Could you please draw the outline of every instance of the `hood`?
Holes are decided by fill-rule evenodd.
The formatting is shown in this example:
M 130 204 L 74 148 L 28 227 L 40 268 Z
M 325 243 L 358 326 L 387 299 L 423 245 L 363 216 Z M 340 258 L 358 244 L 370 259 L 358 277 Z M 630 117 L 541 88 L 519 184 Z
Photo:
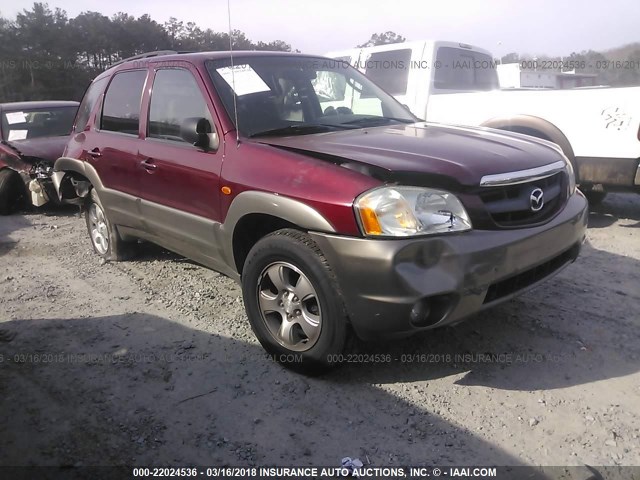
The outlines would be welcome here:
M 482 128 L 451 126 L 423 122 L 415 124 L 352 130 L 309 135 L 258 139 L 261 143 L 294 150 L 304 154 L 338 157 L 381 168 L 391 172 L 421 174 L 450 179 L 462 185 L 477 186 L 482 176 L 523 170 L 542 166 L 558 161 L 562 156 L 551 143 L 522 135 Z
M 23 157 L 32 157 L 51 162 L 52 163 L 60 157 L 61 157 L 69 138 L 68 136 L 57 136 L 55 137 L 46 137 L 24 140 L 8 142 L 21 153 Z

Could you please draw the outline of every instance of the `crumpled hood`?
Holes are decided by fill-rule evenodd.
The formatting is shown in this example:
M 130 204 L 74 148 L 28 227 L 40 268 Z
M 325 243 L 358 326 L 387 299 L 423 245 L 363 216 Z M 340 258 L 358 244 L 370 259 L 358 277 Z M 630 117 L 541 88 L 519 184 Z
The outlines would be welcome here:
M 57 136 L 55 137 L 45 137 L 28 140 L 23 140 L 7 142 L 20 151 L 20 153 L 25 157 L 32 157 L 51 162 L 52 163 L 60 157 L 61 157 L 69 138 L 68 136 Z M 7 145 L 2 148 L 8 149 Z
M 413 172 L 448 177 L 463 185 L 471 186 L 478 185 L 482 176 L 522 170 L 543 166 L 560 160 L 562 156 L 549 142 L 518 134 L 482 128 L 452 126 L 423 122 L 414 124 L 341 131 L 310 135 L 262 138 L 256 140 L 262 143 L 296 150 L 301 153 L 314 153 L 339 157 L 382 168 L 394 172 Z

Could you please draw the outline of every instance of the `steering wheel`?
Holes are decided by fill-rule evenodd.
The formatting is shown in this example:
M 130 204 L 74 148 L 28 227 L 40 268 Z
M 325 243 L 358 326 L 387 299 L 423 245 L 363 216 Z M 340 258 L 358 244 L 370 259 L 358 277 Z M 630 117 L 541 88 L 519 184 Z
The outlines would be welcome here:
M 328 116 L 345 115 L 352 115 L 353 113 L 351 109 L 347 107 L 341 106 L 336 108 L 332 106 L 328 106 L 324 111 L 324 115 Z

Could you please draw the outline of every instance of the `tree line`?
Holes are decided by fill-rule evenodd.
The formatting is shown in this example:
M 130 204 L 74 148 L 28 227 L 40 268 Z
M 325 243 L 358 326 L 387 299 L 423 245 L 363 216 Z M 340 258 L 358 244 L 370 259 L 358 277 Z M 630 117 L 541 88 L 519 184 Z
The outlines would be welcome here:
M 118 61 L 145 52 L 161 50 L 192 51 L 217 51 L 229 49 L 229 33 L 200 28 L 193 22 L 183 22 L 173 17 L 162 25 L 146 14 L 136 18 L 124 12 L 109 17 L 97 12 L 84 12 L 72 18 L 59 8 L 52 9 L 45 3 L 34 3 L 30 10 L 25 9 L 12 20 L 0 16 L 0 102 L 52 99 L 80 99 L 89 82 L 98 74 Z M 605 52 L 587 51 L 573 54 L 561 60 L 584 60 L 588 68 L 576 70 L 598 74 L 598 83 L 616 86 L 640 85 L 640 43 Z M 252 42 L 242 31 L 232 30 L 231 43 L 236 50 L 266 50 L 291 51 L 291 45 L 281 40 Z M 376 34 L 358 47 L 405 42 L 405 37 L 390 31 Z M 529 60 L 533 57 L 511 53 L 502 58 L 503 63 Z M 621 64 L 607 64 L 604 60 L 616 60 L 626 62 Z M 538 57 L 542 59 L 560 60 L 560 57 Z
M 45 3 L 35 3 L 30 10 L 25 9 L 12 20 L 0 16 L 0 103 L 15 101 L 40 100 L 44 99 L 79 100 L 91 80 L 98 74 L 120 60 L 149 51 L 166 50 L 186 51 L 229 50 L 229 33 L 214 32 L 210 29 L 202 29 L 192 22 L 185 23 L 174 18 L 163 24 L 156 22 L 148 14 L 136 18 L 123 12 L 109 17 L 96 12 L 84 12 L 70 19 L 65 11 L 58 8 L 52 9 Z M 268 50 L 291 51 L 291 45 L 281 40 L 252 42 L 242 31 L 232 30 L 231 35 L 231 45 L 237 50 Z

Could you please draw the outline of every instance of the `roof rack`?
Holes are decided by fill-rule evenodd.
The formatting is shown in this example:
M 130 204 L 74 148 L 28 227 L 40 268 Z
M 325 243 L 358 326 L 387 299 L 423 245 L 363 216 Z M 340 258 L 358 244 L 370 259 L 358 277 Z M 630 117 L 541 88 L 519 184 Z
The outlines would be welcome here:
M 183 53 L 186 52 L 181 52 L 170 50 L 161 50 L 157 51 L 148 52 L 126 58 L 112 64 L 111 67 L 113 67 L 129 61 L 137 60 L 145 58 L 176 54 Z

